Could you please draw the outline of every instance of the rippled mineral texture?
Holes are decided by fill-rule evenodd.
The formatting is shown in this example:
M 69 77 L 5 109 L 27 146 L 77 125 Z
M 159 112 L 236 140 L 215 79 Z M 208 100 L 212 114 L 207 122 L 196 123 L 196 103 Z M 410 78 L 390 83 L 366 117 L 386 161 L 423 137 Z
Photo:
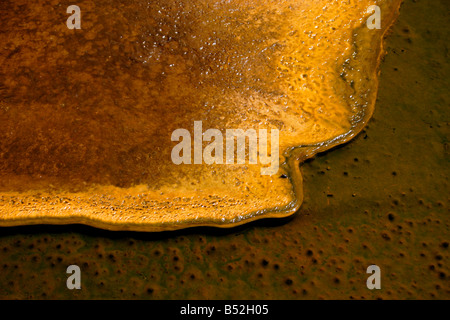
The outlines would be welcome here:
M 69 29 L 66 24 L 68 3 L 56 1 L 7 1 L 1 3 L 0 66 L 0 224 L 6 226 L 42 223 L 58 224 L 80 222 L 108 229 L 158 231 L 200 225 L 233 226 L 263 217 L 282 217 L 293 214 L 302 203 L 302 186 L 299 162 L 333 146 L 347 141 L 360 132 L 372 114 L 377 90 L 377 71 L 383 35 L 396 17 L 400 1 L 378 1 L 383 22 L 381 30 L 368 28 L 366 22 L 373 13 L 368 9 L 372 1 L 265 1 L 131 0 L 122 2 L 100 1 L 80 1 L 82 29 Z M 172 151 L 176 144 L 171 137 L 178 128 L 192 132 L 196 120 L 205 129 L 216 129 L 224 133 L 229 129 L 268 131 L 268 142 L 259 136 L 259 159 L 262 153 L 261 140 L 278 163 L 268 175 L 261 172 L 268 165 L 263 162 L 250 163 L 250 145 L 246 147 L 246 161 L 208 164 L 202 161 L 195 164 L 173 163 Z M 269 140 L 274 137 L 279 131 L 279 140 Z
M 226 230 L 214 228 L 195 228 L 163 233 L 129 232 L 112 232 L 80 225 L 0 227 L 0 299 L 429 299 L 449 299 L 449 196 L 448 168 L 450 151 L 449 142 L 449 61 L 448 57 L 449 21 L 448 0 L 405 0 L 385 47 L 387 54 L 381 65 L 380 84 L 377 102 L 371 121 L 351 143 L 319 155 L 303 164 L 304 201 L 297 214 L 288 219 L 267 219 Z M 0 32 L 3 41 L 6 22 L 19 33 L 29 22 L 13 16 L 28 16 L 40 6 L 31 1 L 0 1 Z M 53 2 L 43 14 L 47 17 L 54 16 L 55 24 L 61 25 L 60 34 L 65 34 L 64 24 L 68 2 Z M 381 290 L 370 290 L 366 287 L 367 267 L 373 263 L 381 267 Z M 81 290 L 67 290 L 67 267 L 74 264 L 81 268 Z M 89 23 L 90 11 L 82 11 L 82 29 L 85 33 L 95 27 Z M 69 50 L 84 52 L 74 33 Z M 13 48 L 5 41 L 0 44 L 0 49 L 14 57 Z M 2 101 L 1 122 L 5 121 L 3 108 L 13 106 Z M 2 204 L 14 200 L 2 194 Z M 112 32 L 103 32 L 105 38 L 116 37 Z M 36 197 L 29 200 L 29 206 L 42 199 Z M 77 1 L 83 10 L 89 2 Z M 28 37 L 27 46 L 31 46 L 33 37 Z M 54 71 L 53 79 L 62 76 Z M 13 189 L 13 183 L 8 181 L 9 190 Z M 62 38 L 54 37 L 55 41 L 66 41 Z M 111 89 L 111 95 L 120 95 Z M 1 70 L 6 68 L 2 59 Z M 33 85 L 40 86 L 37 78 Z M 24 183 L 14 187 L 17 191 Z

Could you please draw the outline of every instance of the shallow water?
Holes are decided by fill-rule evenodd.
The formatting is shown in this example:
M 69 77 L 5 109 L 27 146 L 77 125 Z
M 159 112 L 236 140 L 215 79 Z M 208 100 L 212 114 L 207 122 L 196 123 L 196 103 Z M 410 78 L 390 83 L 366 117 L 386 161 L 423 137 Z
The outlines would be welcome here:
M 365 130 L 355 141 L 306 163 L 302 168 L 305 181 L 305 198 L 303 206 L 294 217 L 285 221 L 269 220 L 226 231 L 220 231 L 202 228 L 154 235 L 140 233 L 108 232 L 82 226 L 2 228 L 0 242 L 0 297 L 7 298 L 283 298 L 291 299 L 312 298 L 354 298 L 358 299 L 393 298 L 449 298 L 450 293 L 445 284 L 448 279 L 448 239 L 449 229 L 448 190 L 448 61 L 446 2 L 405 1 L 399 19 L 387 41 L 388 54 L 382 63 L 380 89 L 373 119 Z M 377 264 L 383 269 L 382 291 L 368 291 L 365 285 L 366 269 L 369 264 Z M 82 291 L 69 291 L 65 286 L 66 268 L 71 264 L 80 265 L 83 276 Z

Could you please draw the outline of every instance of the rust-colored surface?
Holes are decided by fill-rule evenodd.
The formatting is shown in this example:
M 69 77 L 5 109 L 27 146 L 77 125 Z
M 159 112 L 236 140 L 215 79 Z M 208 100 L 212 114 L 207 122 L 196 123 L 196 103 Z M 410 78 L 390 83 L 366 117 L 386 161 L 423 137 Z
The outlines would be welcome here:
M 9 227 L 0 228 L 0 299 L 237 299 L 449 299 L 449 198 L 448 194 L 449 134 L 449 99 L 448 28 L 447 1 L 404 0 L 398 19 L 386 41 L 387 54 L 381 65 L 379 93 L 373 117 L 364 131 L 350 143 L 314 158 L 301 166 L 304 179 L 304 201 L 298 213 L 288 220 L 264 220 L 229 230 L 198 228 L 160 233 L 112 232 L 78 225 Z M 73 264 L 80 266 L 82 274 L 82 290 L 68 290 L 66 268 Z M 373 263 L 381 267 L 381 290 L 368 290 L 366 268 Z
M 78 3 L 82 9 L 81 30 L 69 30 L 66 23 L 66 2 L 38 1 L 31 4 L 18 1 L 2 3 L 0 70 L 2 81 L 0 95 L 0 225 L 84 223 L 112 230 L 162 231 L 200 225 L 233 226 L 264 217 L 283 217 L 293 214 L 302 203 L 302 186 L 299 162 L 354 137 L 366 124 L 373 111 L 377 88 L 377 68 L 381 52 L 382 36 L 395 18 L 400 1 L 381 1 L 383 28 L 371 30 L 366 26 L 370 1 L 350 1 L 345 4 L 327 0 L 315 1 L 180 1 L 162 0 L 151 2 L 134 0 L 117 3 L 109 1 L 85 1 Z M 262 164 L 218 164 L 176 165 L 171 161 L 172 131 L 181 128 L 192 131 L 194 121 L 202 121 L 204 129 L 279 129 L 280 170 L 272 175 L 260 175 Z

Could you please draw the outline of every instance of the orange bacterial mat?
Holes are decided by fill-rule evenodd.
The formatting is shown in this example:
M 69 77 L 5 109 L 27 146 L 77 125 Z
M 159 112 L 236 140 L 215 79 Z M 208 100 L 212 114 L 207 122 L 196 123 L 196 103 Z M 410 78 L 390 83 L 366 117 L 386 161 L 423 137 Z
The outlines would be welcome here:
M 377 70 L 382 51 L 383 36 L 397 16 L 400 0 L 359 1 L 303 0 L 241 0 L 221 1 L 199 0 L 171 0 L 79 1 L 81 29 L 69 29 L 66 22 L 70 15 L 66 10 L 71 3 L 38 0 L 33 2 L 21 0 L 0 3 L 0 226 L 81 223 L 112 230 L 161 231 L 197 226 L 231 227 L 260 218 L 289 216 L 298 210 L 302 202 L 302 180 L 299 163 L 316 154 L 348 141 L 361 131 L 372 115 L 377 91 Z M 250 133 L 244 140 L 243 154 L 239 154 L 239 139 L 228 154 L 227 133 L 230 129 L 257 134 L 257 142 L 252 148 Z M 377 10 L 368 9 L 373 5 L 380 9 L 380 29 L 369 27 L 366 21 L 377 22 Z

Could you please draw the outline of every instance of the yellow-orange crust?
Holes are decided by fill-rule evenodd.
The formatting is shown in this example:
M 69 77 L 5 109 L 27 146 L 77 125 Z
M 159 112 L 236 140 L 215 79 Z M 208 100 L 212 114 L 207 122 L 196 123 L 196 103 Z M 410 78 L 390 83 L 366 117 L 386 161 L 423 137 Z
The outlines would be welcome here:
M 162 231 L 197 226 L 231 227 L 261 218 L 290 216 L 300 207 L 302 200 L 302 180 L 299 163 L 316 154 L 348 141 L 361 131 L 372 115 L 376 98 L 378 65 L 383 53 L 382 42 L 384 35 L 397 16 L 400 0 L 361 1 L 301 0 L 272 1 L 268 0 L 243 1 L 158 0 L 149 5 L 146 1 L 129 0 L 116 7 L 111 1 L 85 2 L 82 8 L 82 30 L 70 30 L 65 26 L 66 8 L 52 6 L 52 1 L 6 3 L 1 7 L 0 90 L 0 226 L 81 223 L 112 230 Z M 278 129 L 280 133 L 280 169 L 275 176 L 260 175 L 261 165 L 174 165 L 170 159 L 170 152 L 176 143 L 171 141 L 171 133 L 178 128 L 192 129 L 194 121 L 202 121 L 204 129 Z M 374 4 L 381 7 L 381 30 L 367 28 L 368 7 Z

